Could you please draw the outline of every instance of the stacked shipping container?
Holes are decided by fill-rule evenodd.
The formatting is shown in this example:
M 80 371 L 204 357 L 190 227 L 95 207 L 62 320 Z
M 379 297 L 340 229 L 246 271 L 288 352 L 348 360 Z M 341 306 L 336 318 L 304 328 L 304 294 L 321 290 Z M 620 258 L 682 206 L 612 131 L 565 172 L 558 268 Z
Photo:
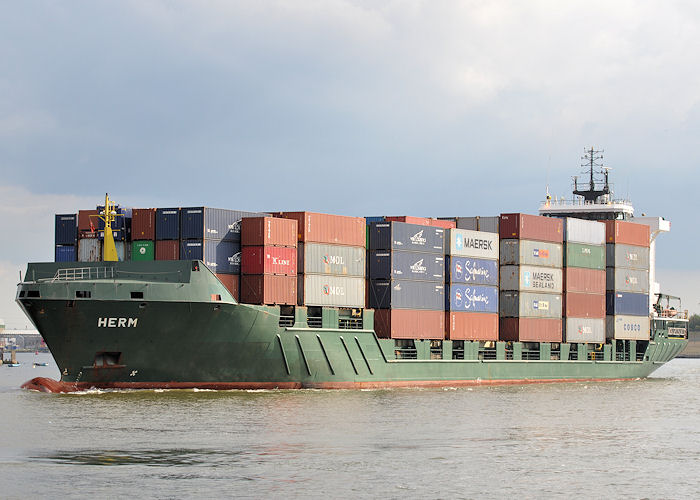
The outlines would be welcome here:
M 55 214 L 55 262 L 75 261 L 77 254 L 77 214 Z
M 155 260 L 178 260 L 180 251 L 179 241 L 180 239 L 180 209 L 176 207 L 168 208 L 156 208 L 156 214 L 155 243 Z
M 150 261 L 155 260 L 155 255 L 156 213 L 156 209 L 132 209 L 132 226 L 131 259 L 135 261 Z

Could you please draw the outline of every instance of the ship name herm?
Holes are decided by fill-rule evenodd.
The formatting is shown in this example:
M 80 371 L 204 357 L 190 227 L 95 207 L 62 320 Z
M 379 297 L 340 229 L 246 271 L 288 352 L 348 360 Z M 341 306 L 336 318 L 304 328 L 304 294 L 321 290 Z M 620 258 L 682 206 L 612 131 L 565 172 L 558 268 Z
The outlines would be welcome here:
M 138 318 L 112 317 L 103 317 L 97 319 L 97 326 L 100 328 L 124 328 L 135 327 L 137 326 Z

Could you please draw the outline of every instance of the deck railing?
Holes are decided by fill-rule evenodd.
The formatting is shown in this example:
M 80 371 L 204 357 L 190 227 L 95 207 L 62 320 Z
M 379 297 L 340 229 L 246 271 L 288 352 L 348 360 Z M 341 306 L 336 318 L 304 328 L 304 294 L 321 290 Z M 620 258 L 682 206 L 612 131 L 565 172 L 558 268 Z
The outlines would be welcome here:
M 80 268 L 68 268 L 58 269 L 56 273 L 51 281 L 72 281 L 83 280 L 106 279 L 114 279 L 115 275 L 114 267 L 82 267 Z

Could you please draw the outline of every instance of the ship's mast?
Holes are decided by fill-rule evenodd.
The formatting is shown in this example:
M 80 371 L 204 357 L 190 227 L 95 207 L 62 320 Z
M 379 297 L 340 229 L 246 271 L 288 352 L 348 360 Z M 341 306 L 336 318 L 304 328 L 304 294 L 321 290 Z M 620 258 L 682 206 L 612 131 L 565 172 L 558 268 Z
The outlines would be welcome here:
M 112 224 L 118 216 L 122 216 L 123 215 L 116 212 L 116 203 L 110 200 L 106 192 L 104 209 L 96 216 L 104 222 L 103 258 L 103 261 L 111 261 L 115 262 L 119 260 L 113 235 Z
M 574 176 L 574 190 L 572 194 L 582 196 L 586 202 L 594 203 L 602 196 L 610 194 L 610 190 L 608 180 L 608 168 L 604 167 L 602 163 L 603 155 L 604 150 L 595 150 L 592 146 L 589 150 L 585 150 L 585 154 L 581 159 L 585 161 L 581 166 L 587 168 L 589 175 L 589 188 L 586 190 L 578 188 L 578 176 Z M 603 174 L 603 184 L 596 184 L 595 174 Z M 600 169 L 596 172 L 596 167 Z

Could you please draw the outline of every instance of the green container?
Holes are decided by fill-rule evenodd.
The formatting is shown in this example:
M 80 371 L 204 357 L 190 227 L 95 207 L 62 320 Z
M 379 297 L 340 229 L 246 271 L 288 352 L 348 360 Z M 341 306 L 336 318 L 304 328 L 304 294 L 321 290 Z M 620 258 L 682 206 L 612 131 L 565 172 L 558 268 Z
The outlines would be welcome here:
M 602 270 L 605 270 L 606 264 L 606 260 L 605 245 L 599 246 L 579 243 L 565 242 L 564 261 L 564 266 Z
M 132 244 L 131 259 L 134 261 L 153 261 L 155 252 L 155 245 L 154 241 L 133 241 Z

